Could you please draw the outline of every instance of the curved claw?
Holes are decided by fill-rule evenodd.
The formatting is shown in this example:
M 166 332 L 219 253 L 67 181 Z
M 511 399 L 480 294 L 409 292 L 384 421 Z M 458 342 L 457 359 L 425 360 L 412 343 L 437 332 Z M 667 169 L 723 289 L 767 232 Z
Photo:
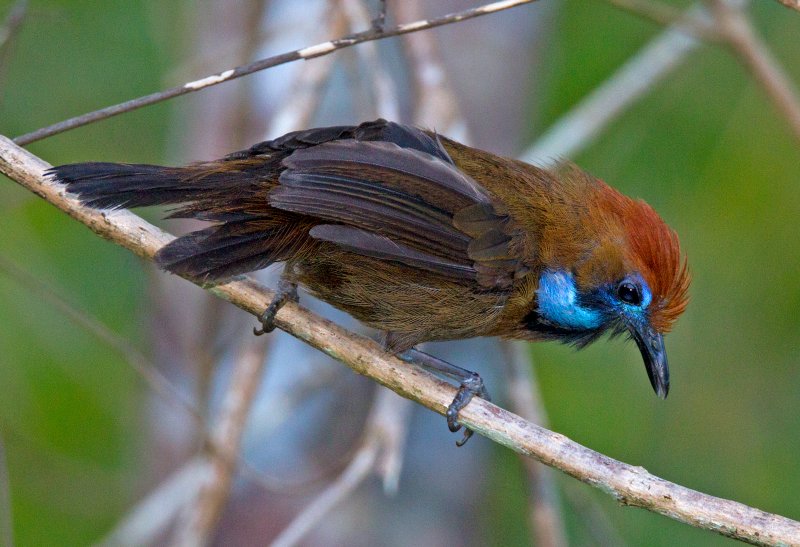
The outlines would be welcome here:
M 446 415 L 448 426 L 451 432 L 456 432 L 462 428 L 462 425 L 458 423 L 458 413 L 477 395 L 487 400 L 491 400 L 489 396 L 482 379 L 478 374 L 473 372 L 469 377 L 463 380 L 455 397 L 447 409 Z M 474 433 L 470 428 L 464 428 L 464 437 L 455 443 L 459 447 L 464 445 Z
M 462 447 L 469 439 L 474 434 L 473 430 L 466 428 L 465 429 L 464 434 L 461 440 L 460 441 L 456 441 L 456 446 L 458 447 Z
M 287 301 L 298 301 L 297 286 L 290 282 L 282 279 L 279 283 L 278 290 L 272 301 L 263 313 L 258 318 L 262 325 L 261 329 L 254 326 L 253 331 L 254 335 L 259 336 L 274 331 L 276 327 L 274 321 L 276 314 Z

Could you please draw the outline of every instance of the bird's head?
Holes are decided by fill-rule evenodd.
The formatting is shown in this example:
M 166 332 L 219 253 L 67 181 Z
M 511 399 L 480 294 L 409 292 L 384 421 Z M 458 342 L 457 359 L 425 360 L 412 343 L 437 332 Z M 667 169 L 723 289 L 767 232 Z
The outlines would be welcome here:
M 641 352 L 650 381 L 658 396 L 665 399 L 669 388 L 669 372 L 663 337 L 687 305 L 689 277 L 686 261 L 682 258 L 677 236 L 648 204 L 626 197 L 599 181 L 594 181 L 588 207 L 582 213 L 582 225 L 589 235 L 586 239 L 589 243 L 572 263 L 546 269 L 540 274 L 535 313 L 543 331 L 553 337 L 582 347 L 607 332 L 613 335 L 628 334 L 636 343 Z

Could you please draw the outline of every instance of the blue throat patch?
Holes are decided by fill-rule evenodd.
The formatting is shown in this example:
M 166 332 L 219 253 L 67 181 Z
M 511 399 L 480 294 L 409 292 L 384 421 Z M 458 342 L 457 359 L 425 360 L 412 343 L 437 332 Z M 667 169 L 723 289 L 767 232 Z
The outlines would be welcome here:
M 598 328 L 602 325 L 602 316 L 600 312 L 580 305 L 578 301 L 578 295 L 574 279 L 571 273 L 560 271 L 546 271 L 540 276 L 538 292 L 538 314 L 549 322 L 558 327 L 577 330 L 590 330 Z

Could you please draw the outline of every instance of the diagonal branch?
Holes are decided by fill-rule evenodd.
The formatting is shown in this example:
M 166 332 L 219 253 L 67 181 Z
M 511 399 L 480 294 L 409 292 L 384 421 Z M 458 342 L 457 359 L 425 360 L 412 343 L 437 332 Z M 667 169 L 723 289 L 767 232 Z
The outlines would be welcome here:
M 460 412 L 460 421 L 466 426 L 496 442 L 558 469 L 611 495 L 622 504 L 644 508 L 684 523 L 758 545 L 800 545 L 800 522 L 753 508 L 737 502 L 708 495 L 654 476 L 643 468 L 623 463 L 580 445 L 564 436 L 533 424 L 480 398 L 476 398 Z M 352 333 L 294 303 L 288 303 L 277 315 L 275 322 L 278 327 L 345 364 L 355 371 L 442 415 L 455 395 L 455 388 L 426 372 L 384 352 L 374 341 Z M 102 236 L 150 260 L 159 248 L 173 237 L 128 211 L 96 211 L 83 206 L 60 186 L 43 176 L 50 165 L 0 135 L 0 172 L 27 188 Z M 275 294 L 247 277 L 206 289 L 250 313 L 261 313 Z
M 715 0 L 712 4 L 717 21 L 717 26 L 733 52 L 750 72 L 755 80 L 760 84 L 788 123 L 796 138 L 800 139 L 800 95 L 789 77 L 764 41 L 760 38 L 749 19 L 737 6 L 733 5 L 727 0 Z
M 800 11 L 800 0 L 778 0 L 780 3 L 787 7 L 795 10 Z
M 78 127 L 199 90 L 228 81 L 265 69 L 295 61 L 316 58 L 360 43 L 392 37 L 450 24 L 501 11 L 532 2 L 536 0 L 503 0 L 474 8 L 431 19 L 402 24 L 385 30 L 376 27 L 344 37 L 266 58 L 158 92 L 117 104 L 60 122 L 17 137 L 13 141 L 22 146 Z

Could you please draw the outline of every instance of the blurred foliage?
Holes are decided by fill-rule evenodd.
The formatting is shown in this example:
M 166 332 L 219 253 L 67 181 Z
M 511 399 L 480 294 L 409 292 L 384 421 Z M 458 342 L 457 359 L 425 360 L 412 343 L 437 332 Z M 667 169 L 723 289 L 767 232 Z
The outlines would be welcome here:
M 588 151 L 573 160 L 628 194 L 646 199 L 678 231 L 693 274 L 690 307 L 667 340 L 673 385 L 667 402 L 652 398 L 636 347 L 622 342 L 599 343 L 581 352 L 551 345 L 537 345 L 533 350 L 553 428 L 591 447 L 680 484 L 796 518 L 800 517 L 800 472 L 795 459 L 800 450 L 800 309 L 800 247 L 796 220 L 800 211 L 800 145 L 762 89 L 730 53 L 720 47 L 705 46 L 645 98 L 619 118 Z M 659 32 L 657 26 L 598 2 L 569 2 L 560 14 L 551 45 L 544 97 L 532 97 L 532 108 L 540 112 L 545 127 L 606 78 L 636 50 Z M 637 510 L 614 510 L 614 501 L 598 495 L 622 536 L 633 545 L 717 545 L 729 541 Z M 759 30 L 796 83 L 800 81 L 797 44 L 800 17 L 770 2 L 754 2 L 751 12 Z
M 550 344 L 537 345 L 533 351 L 553 428 L 590 447 L 684 485 L 796 518 L 800 517 L 800 470 L 796 463 L 800 447 L 800 266 L 800 238 L 796 237 L 800 200 L 800 146 L 760 87 L 725 49 L 706 45 L 654 91 L 620 118 L 576 162 L 626 192 L 650 201 L 680 234 L 694 274 L 691 306 L 668 339 L 674 386 L 666 403 L 653 397 L 634 345 L 605 341 L 581 352 Z M 0 432 L 9 460 L 16 536 L 19 545 L 86 544 L 101 537 L 143 491 L 138 455 L 142 439 L 142 384 L 118 356 L 20 284 L 0 272 Z M 174 85 L 168 73 L 181 61 L 174 58 L 180 4 L 151 1 L 32 0 L 30 15 L 15 43 L 0 93 L 0 133 L 13 136 L 74 115 Z M 143 337 L 145 279 L 136 257 L 106 242 L 4 178 L 0 182 L 0 252 L 128 339 Z M 661 30 L 657 26 L 598 2 L 575 1 L 557 11 L 543 65 L 547 74 L 531 86 L 530 113 L 541 121 L 531 129 L 531 141 Z M 88 159 L 163 162 L 171 104 L 161 104 L 48 139 L 29 148 L 54 164 Z M 505 545 L 525 543 L 524 491 L 517 460 L 498 448 L 487 502 L 485 543 Z M 607 495 L 579 486 L 604 506 L 616 531 L 631 545 L 722 545 L 728 540 L 640 510 L 620 509 Z M 771 1 L 753 4 L 752 12 L 760 30 L 796 81 L 800 82 L 797 45 L 800 17 Z M 576 544 L 586 544 L 594 533 L 564 502 L 569 532 Z M 0 0 L 0 18 L 12 3 Z

